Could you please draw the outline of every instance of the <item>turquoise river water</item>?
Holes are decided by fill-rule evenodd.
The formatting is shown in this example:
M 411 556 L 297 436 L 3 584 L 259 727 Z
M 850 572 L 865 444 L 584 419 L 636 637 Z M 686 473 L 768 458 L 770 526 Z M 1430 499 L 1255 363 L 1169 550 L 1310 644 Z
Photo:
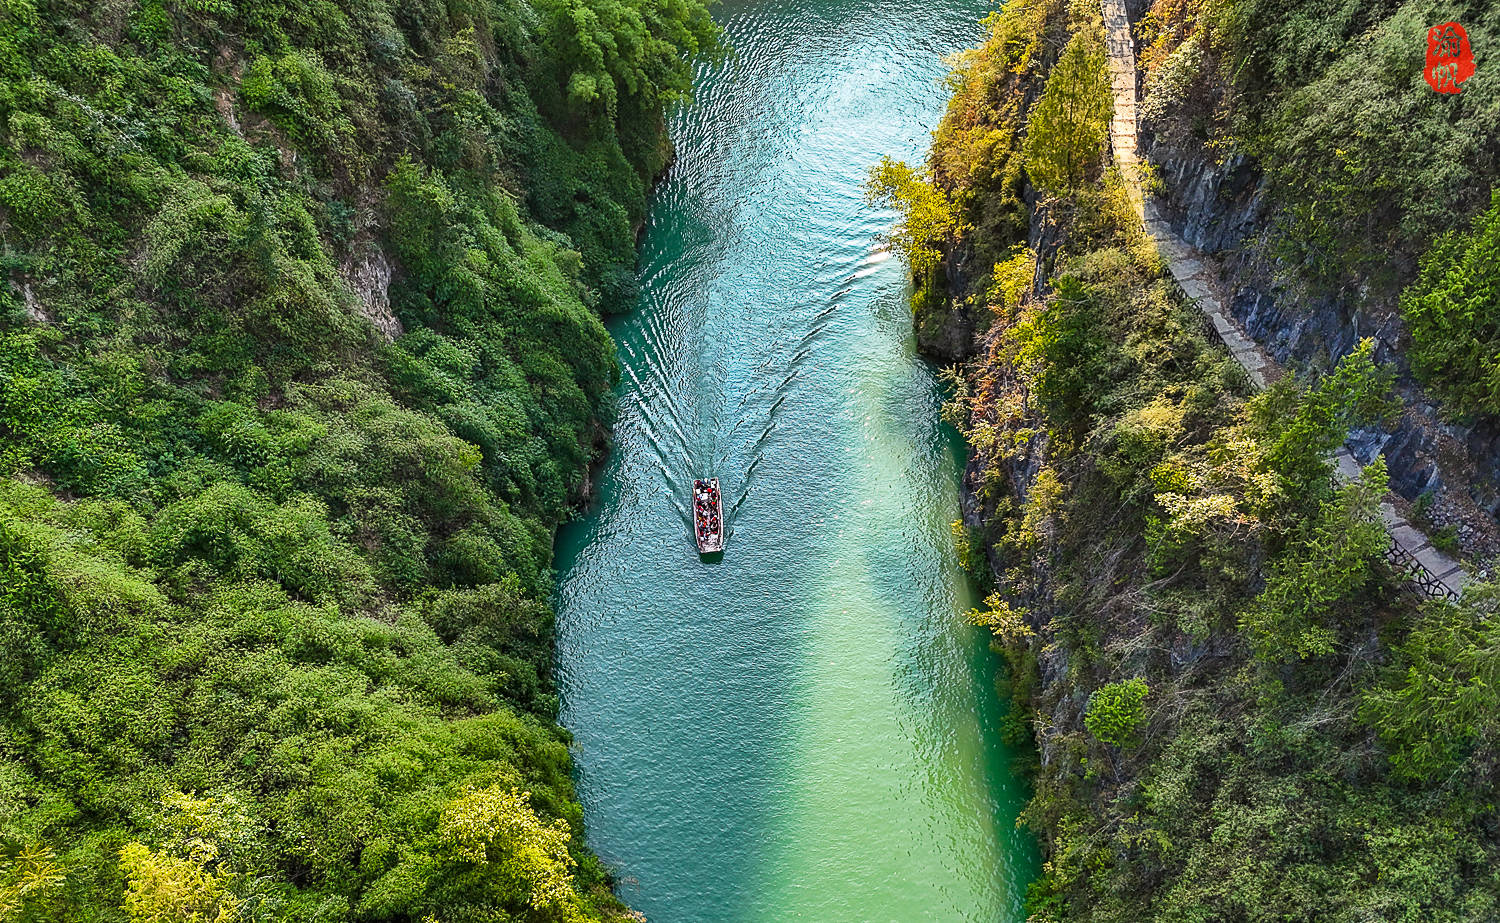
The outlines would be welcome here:
M 671 120 L 679 158 L 654 197 L 641 250 L 643 296 L 639 310 L 612 323 L 624 368 L 615 451 L 600 477 L 597 503 L 559 537 L 559 677 L 591 846 L 621 875 L 620 895 L 655 923 L 714 921 L 1018 921 L 1036 855 L 1014 821 L 1024 796 L 1000 736 L 994 657 L 963 617 L 975 599 L 955 560 L 950 523 L 957 518 L 961 452 L 954 433 L 939 422 L 940 392 L 934 373 L 914 353 L 903 269 L 879 240 L 893 217 L 864 204 L 862 182 L 881 155 L 920 160 L 945 103 L 943 56 L 978 42 L 986 6 L 975 0 L 733 0 L 716 8 L 735 53 L 696 74 L 696 99 Z M 685 510 L 692 477 L 720 476 L 732 531 L 721 561 L 696 555 Z

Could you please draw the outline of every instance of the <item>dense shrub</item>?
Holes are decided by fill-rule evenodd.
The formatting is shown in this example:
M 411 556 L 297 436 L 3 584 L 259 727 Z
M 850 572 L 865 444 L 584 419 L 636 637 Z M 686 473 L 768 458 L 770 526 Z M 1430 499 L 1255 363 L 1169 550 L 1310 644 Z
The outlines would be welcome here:
M 0 4 L 0 648 L 0 917 L 6 920 L 546 920 L 610 918 L 619 908 L 583 845 L 551 675 L 550 546 L 607 426 L 616 357 L 597 311 L 629 306 L 634 236 L 649 183 L 667 158 L 661 106 L 689 90 L 691 56 L 716 50 L 718 35 L 702 4 L 651 0 L 426 0 L 79 3 L 24 0 Z
M 1023 119 L 1030 95 L 1041 90 L 1049 66 L 1067 38 L 1060 32 L 1064 4 L 1059 0 L 1020 0 L 1003 4 L 985 20 L 987 35 L 981 46 L 957 54 L 947 83 L 953 94 L 935 135 L 930 157 L 934 180 L 953 202 L 960 222 L 974 229 L 964 243 L 974 249 L 974 262 L 981 270 L 1005 259 L 1011 247 L 1027 239 L 1028 213 L 1022 198 L 1026 174 L 1021 150 Z
M 1016 346 L 1015 366 L 1027 377 L 1032 395 L 1056 432 L 1075 439 L 1087 431 L 1099 392 L 1099 385 L 1107 361 L 1108 341 L 1104 334 L 1096 299 L 1075 276 L 1063 276 L 1058 280 L 1055 296 L 1047 305 L 1027 315 L 1006 334 Z
M 1099 742 L 1120 747 L 1130 747 L 1136 745 L 1147 719 L 1144 703 L 1150 689 L 1140 677 L 1101 685 L 1090 694 L 1084 718 L 1085 727 Z
M 1374 364 L 1374 342 L 1366 338 L 1329 374 L 1306 389 L 1293 377 L 1285 378 L 1256 398 L 1250 409 L 1257 433 L 1265 444 L 1263 467 L 1274 477 L 1284 497 L 1291 503 L 1307 506 L 1328 494 L 1328 457 L 1344 443 L 1351 428 L 1380 420 L 1395 409 L 1389 398 L 1392 375 Z
M 1414 368 L 1460 415 L 1500 414 L 1500 314 L 1495 307 L 1500 304 L 1500 189 L 1493 193 L 1491 207 L 1476 219 L 1469 233 L 1452 231 L 1444 235 L 1424 258 L 1420 278 L 1402 295 L 1401 308 L 1412 337 L 1411 355 Z
M 1258 657 L 1276 662 L 1294 655 L 1303 659 L 1332 654 L 1343 632 L 1342 618 L 1356 622 L 1367 597 L 1364 592 L 1377 578 L 1377 563 L 1389 540 L 1377 507 L 1386 487 L 1384 461 L 1377 461 L 1361 478 L 1339 489 L 1299 530 L 1279 559 L 1268 570 L 1265 587 L 1242 621 Z

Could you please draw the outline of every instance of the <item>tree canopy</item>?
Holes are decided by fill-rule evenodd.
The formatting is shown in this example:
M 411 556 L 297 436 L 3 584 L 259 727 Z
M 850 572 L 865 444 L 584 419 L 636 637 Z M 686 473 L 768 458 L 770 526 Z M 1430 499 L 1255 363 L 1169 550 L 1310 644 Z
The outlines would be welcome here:
M 425 921 L 609 919 L 622 910 L 584 841 L 552 679 L 551 543 L 605 437 L 618 365 L 599 313 L 631 305 L 635 235 L 648 185 L 667 160 L 662 106 L 689 90 L 692 57 L 717 51 L 717 30 L 697 0 L 272 0 L 112 3 L 18 0 L 0 5 L 0 803 L 0 918 L 18 921 Z

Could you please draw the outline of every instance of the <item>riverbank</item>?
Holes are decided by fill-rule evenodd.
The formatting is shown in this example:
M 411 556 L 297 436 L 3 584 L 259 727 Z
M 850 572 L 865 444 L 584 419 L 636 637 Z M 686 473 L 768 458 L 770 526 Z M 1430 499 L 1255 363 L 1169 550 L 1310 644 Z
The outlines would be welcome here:
M 624 910 L 585 844 L 553 682 L 552 545 L 603 431 L 617 363 L 599 312 L 632 295 L 633 227 L 661 158 L 661 108 L 688 90 L 695 55 L 713 56 L 718 33 L 701 4 L 624 0 L 603 23 L 548 0 L 461 4 L 299 2 L 90 5 L 22 1 L 0 8 L 0 574 L 0 916 L 9 919 L 619 919 Z
M 935 192 L 958 233 L 923 241 L 945 253 L 944 267 L 922 278 L 917 309 L 959 319 L 975 332 L 946 415 L 962 426 L 970 448 L 964 503 L 969 556 L 996 589 L 973 616 L 995 634 L 1013 696 L 1027 711 L 1041 753 L 1034 797 L 1022 815 L 1042 839 L 1047 868 L 1030 897 L 1032 920 L 1480 919 L 1493 915 L 1496 891 L 1480 869 L 1493 866 L 1492 807 L 1463 793 L 1491 789 L 1493 721 L 1460 729 L 1438 720 L 1448 690 L 1462 687 L 1491 636 L 1473 601 L 1418 601 L 1383 561 L 1385 468 L 1378 460 L 1349 483 L 1334 481 L 1329 459 L 1353 428 L 1386 421 L 1390 376 L 1360 341 L 1335 368 L 1297 370 L 1260 393 L 1168 272 L 1168 262 L 1144 231 L 1129 187 L 1104 157 L 1114 107 L 1064 106 L 1063 100 L 1109 98 L 1105 27 L 1098 11 L 1046 2 L 1011 5 L 991 21 L 989 42 L 959 60 L 952 99 L 920 186 L 890 193 L 930 210 L 907 212 L 908 229 L 943 226 L 931 217 Z M 1152 109 L 1159 124 L 1192 120 L 1169 106 L 1203 102 L 1196 90 L 1178 95 Z M 1167 38 L 1150 52 L 1159 63 L 1185 35 L 1157 17 L 1149 25 Z M 1427 690 L 1407 671 L 1426 668 L 1455 677 Z

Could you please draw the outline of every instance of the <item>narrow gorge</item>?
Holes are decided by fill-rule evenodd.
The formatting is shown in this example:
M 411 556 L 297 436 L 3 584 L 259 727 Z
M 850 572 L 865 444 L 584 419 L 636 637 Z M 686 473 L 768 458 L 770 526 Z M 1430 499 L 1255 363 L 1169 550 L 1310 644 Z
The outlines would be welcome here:
M 1491 0 L 931 0 L 0 0 L 0 923 L 665 923 L 874 920 L 1033 923 L 1482 923 L 1500 919 L 1500 315 L 1500 11 Z M 693 536 L 721 526 L 727 547 L 699 554 Z M 700 515 L 694 483 L 718 479 Z

